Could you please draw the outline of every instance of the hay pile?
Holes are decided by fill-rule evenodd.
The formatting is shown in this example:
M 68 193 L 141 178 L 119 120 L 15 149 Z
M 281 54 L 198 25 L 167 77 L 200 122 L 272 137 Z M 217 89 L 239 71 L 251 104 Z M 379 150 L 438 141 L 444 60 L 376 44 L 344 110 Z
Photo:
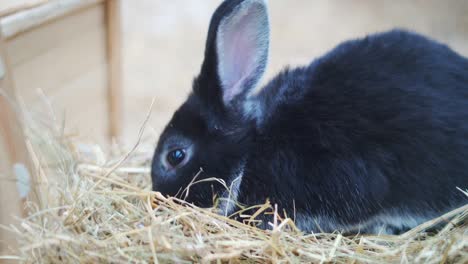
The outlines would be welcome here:
M 18 236 L 20 247 L 17 258 L 27 263 L 75 262 L 94 263 L 106 262 L 119 263 L 189 263 L 196 262 L 209 263 L 213 262 L 299 263 L 321 263 L 325 262 L 350 263 L 468 263 L 468 228 L 466 223 L 468 210 L 466 206 L 399 236 L 366 236 L 346 237 L 338 233 L 330 234 L 305 234 L 296 229 L 291 219 L 282 219 L 274 210 L 274 206 L 267 204 L 258 206 L 258 212 L 271 214 L 272 230 L 264 231 L 220 216 L 207 209 L 199 209 L 174 198 L 169 199 L 151 191 L 149 168 L 154 137 L 146 145 L 143 140 L 139 147 L 128 153 L 114 147 L 108 157 L 98 146 L 90 145 L 83 146 L 68 136 L 62 135 L 60 127 L 50 127 L 50 121 L 34 122 L 30 116 L 27 123 L 29 141 L 39 173 L 39 184 L 33 189 L 36 202 L 30 204 L 31 215 L 17 226 L 9 228 Z M 430 235 L 425 233 L 426 228 L 441 221 L 447 225 L 440 233 Z

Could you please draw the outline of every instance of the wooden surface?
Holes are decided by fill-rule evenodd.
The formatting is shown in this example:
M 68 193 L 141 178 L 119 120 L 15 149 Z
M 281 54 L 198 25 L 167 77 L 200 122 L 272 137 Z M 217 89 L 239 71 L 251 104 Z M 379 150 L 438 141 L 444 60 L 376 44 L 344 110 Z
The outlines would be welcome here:
M 107 38 L 108 73 L 108 100 L 109 126 L 109 134 L 110 138 L 116 138 L 120 136 L 121 127 L 120 126 L 122 115 L 122 69 L 122 54 L 121 17 L 121 0 L 108 0 L 106 3 Z
M 0 3 L 0 17 L 4 16 L 24 10 L 30 9 L 45 3 L 50 0 L 1 0 Z
M 79 11 L 8 39 L 7 44 L 8 53 L 11 57 L 13 76 L 19 96 L 32 111 L 40 112 L 45 105 L 43 99 L 39 97 L 38 89 L 42 90 L 50 101 L 59 119 L 65 119 L 66 133 L 71 134 L 78 134 L 93 141 L 103 143 L 108 142 L 109 127 L 108 108 L 108 62 L 107 46 L 106 9 L 105 4 L 98 4 Z
M 10 38 L 18 34 L 68 14 L 96 4 L 104 1 L 102 0 L 50 0 L 31 8 L 27 8 L 11 14 L 2 18 L 0 22 L 2 26 L 2 33 L 5 38 Z
M 103 9 L 98 7 L 76 12 L 60 19 L 29 31 L 8 40 L 8 52 L 10 55 L 10 61 L 13 66 L 16 66 L 26 61 L 42 55 L 57 47 L 63 46 L 64 42 L 73 41 L 97 25 L 102 32 L 104 24 Z
M 29 167 L 29 159 L 21 126 L 12 104 L 15 100 L 15 92 L 10 69 L 3 39 L 0 36 L 0 56 L 6 72 L 0 80 L 0 89 L 1 93 L 0 98 L 0 202 L 0 224 L 7 226 L 16 222 L 14 216 L 20 217 L 25 215 L 23 203 L 18 193 L 16 177 L 13 172 L 13 165 L 16 163 L 22 163 Z M 16 239 L 12 234 L 0 228 L 0 255 L 10 253 L 9 249 L 16 249 Z

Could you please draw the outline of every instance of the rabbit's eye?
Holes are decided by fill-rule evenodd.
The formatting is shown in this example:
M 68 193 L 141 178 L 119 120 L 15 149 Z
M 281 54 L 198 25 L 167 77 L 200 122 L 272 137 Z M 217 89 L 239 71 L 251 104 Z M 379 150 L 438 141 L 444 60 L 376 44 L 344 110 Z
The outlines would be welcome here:
M 177 149 L 173 150 L 168 153 L 166 158 L 168 163 L 173 167 L 176 167 L 181 164 L 184 160 L 186 156 L 185 150 L 183 149 Z

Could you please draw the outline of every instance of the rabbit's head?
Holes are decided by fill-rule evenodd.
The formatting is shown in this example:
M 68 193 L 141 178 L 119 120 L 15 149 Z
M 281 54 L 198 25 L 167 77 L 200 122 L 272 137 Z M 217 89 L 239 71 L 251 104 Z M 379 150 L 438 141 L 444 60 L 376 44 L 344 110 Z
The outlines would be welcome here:
M 269 46 L 269 23 L 267 6 L 264 0 L 229 0 L 223 2 L 216 10 L 211 20 L 206 45 L 205 55 L 200 74 L 193 80 L 193 89 L 187 99 L 175 113 L 160 137 L 153 159 L 152 170 L 153 189 L 172 196 L 178 195 L 199 206 L 212 206 L 214 195 L 222 196 L 226 189 L 219 181 L 214 181 L 213 178 L 221 179 L 227 187 L 238 188 L 240 181 L 235 182 L 243 172 L 243 167 L 249 154 L 255 120 L 252 113 L 256 111 L 254 105 L 248 103 L 248 97 L 257 85 L 263 74 L 267 63 Z

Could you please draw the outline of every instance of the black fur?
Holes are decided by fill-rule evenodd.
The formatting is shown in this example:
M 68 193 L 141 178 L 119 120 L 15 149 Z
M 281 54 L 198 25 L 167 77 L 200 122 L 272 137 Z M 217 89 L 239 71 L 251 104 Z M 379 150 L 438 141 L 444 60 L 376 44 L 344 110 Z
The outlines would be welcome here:
M 268 197 L 290 216 L 301 215 L 303 229 L 309 231 L 353 230 L 362 227 L 364 232 L 374 232 L 381 224 L 389 226 L 393 230 L 412 227 L 379 220 L 386 216 L 415 218 L 418 223 L 467 203 L 467 197 L 455 188 L 468 188 L 468 60 L 446 46 L 419 35 L 401 30 L 390 31 L 343 43 L 308 66 L 285 70 L 268 83 L 258 94 L 248 98 L 240 97 L 235 107 L 223 105 L 219 78 L 216 71 L 217 57 L 215 46 L 217 28 L 222 18 L 230 14 L 243 1 L 225 1 L 214 14 L 209 31 L 204 62 L 199 76 L 194 80 L 192 92 L 185 103 L 178 109 L 160 138 L 152 168 L 153 189 L 172 196 L 185 187 L 202 167 L 198 180 L 213 177 L 221 178 L 229 184 L 240 163 L 245 162 L 238 202 L 249 205 L 263 203 Z M 177 137 L 185 138 L 193 144 L 194 153 L 188 163 L 169 177 L 160 162 L 160 156 L 168 140 Z M 220 195 L 224 189 L 220 184 L 209 182 L 192 186 L 187 200 L 201 206 L 213 206 L 213 194 Z M 245 114 L 241 103 L 247 102 L 257 110 Z

